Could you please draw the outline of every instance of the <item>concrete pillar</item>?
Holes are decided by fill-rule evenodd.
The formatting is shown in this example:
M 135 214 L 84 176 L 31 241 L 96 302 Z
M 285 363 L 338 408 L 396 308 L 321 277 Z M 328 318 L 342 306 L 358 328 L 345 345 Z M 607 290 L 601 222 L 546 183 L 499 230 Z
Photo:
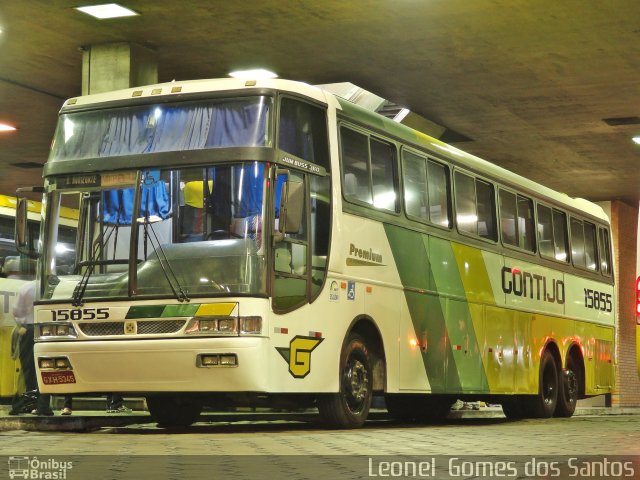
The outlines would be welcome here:
M 92 94 L 121 89 L 157 83 L 158 79 L 156 52 L 149 48 L 134 44 L 122 42 L 109 44 L 95 45 L 83 47 L 82 86 L 82 95 Z
M 612 396 L 612 405 L 621 407 L 640 406 L 640 381 L 636 361 L 636 317 L 635 312 L 636 292 L 635 288 L 638 226 L 638 218 L 639 212 L 638 205 L 633 206 L 621 201 L 610 201 L 610 214 L 613 243 L 617 306 L 617 332 L 616 336 L 617 344 L 616 349 L 618 364 L 616 375 L 616 387 Z

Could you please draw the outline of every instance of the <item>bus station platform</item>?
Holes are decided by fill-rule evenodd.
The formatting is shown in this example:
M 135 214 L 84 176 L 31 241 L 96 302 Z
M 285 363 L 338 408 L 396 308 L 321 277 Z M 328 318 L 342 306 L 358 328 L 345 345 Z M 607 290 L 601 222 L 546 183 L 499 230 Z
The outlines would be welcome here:
M 0 405 L 0 431 L 11 431 L 16 430 L 74 432 L 93 431 L 103 428 L 114 428 L 142 424 L 155 424 L 149 412 L 145 410 L 143 401 L 125 401 L 131 411 L 120 413 L 108 413 L 103 409 L 91 408 L 90 403 L 84 405 L 84 410 L 74 410 L 72 415 L 62 416 L 54 403 L 54 416 L 39 416 L 31 414 L 9 415 L 10 405 Z M 316 411 L 310 410 L 302 412 L 282 412 L 269 410 L 255 411 L 248 409 L 240 409 L 233 412 L 203 412 L 198 422 L 212 424 L 232 424 L 238 422 L 289 422 L 320 423 Z M 476 409 L 468 409 L 452 410 L 448 416 L 448 420 L 505 418 L 501 406 L 487 406 Z M 578 406 L 573 416 L 640 415 L 640 407 L 582 407 Z M 385 409 L 372 409 L 368 417 L 369 421 L 391 421 Z

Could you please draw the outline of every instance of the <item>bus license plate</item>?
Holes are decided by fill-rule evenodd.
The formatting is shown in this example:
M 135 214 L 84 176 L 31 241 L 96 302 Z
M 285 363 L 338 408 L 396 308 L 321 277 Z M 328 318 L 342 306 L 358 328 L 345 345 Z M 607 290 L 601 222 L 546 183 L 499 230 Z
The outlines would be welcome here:
M 58 372 L 41 372 L 42 380 L 45 385 L 51 385 L 64 384 L 77 383 L 73 371 L 60 371 Z

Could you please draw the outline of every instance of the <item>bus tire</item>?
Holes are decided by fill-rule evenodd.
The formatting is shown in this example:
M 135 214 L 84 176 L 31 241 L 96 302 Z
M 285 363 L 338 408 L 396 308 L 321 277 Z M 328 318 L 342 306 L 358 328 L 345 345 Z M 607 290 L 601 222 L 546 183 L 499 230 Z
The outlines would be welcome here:
M 552 417 L 556 409 L 559 393 L 559 380 L 558 369 L 554 358 L 550 351 L 546 350 L 543 354 L 540 362 L 538 394 L 530 396 L 525 400 L 526 404 L 525 413 L 532 418 L 548 418 Z
M 578 378 L 579 372 L 576 364 L 572 356 L 568 355 L 566 363 L 566 368 L 560 373 L 560 385 L 557 406 L 555 412 L 555 416 L 560 417 L 571 417 L 575 411 L 578 398 L 579 388 L 579 382 Z
M 176 427 L 184 427 L 189 426 L 197 421 L 202 410 L 202 403 L 194 398 L 186 396 L 147 396 L 146 399 L 148 409 L 153 419 L 157 422 L 159 426 L 167 428 Z
M 321 417 L 326 424 L 334 428 L 356 428 L 363 425 L 367 417 L 372 399 L 372 369 L 369 351 L 364 339 L 359 334 L 350 334 L 341 354 L 340 363 L 340 389 L 338 393 L 322 395 L 318 396 L 318 409 Z

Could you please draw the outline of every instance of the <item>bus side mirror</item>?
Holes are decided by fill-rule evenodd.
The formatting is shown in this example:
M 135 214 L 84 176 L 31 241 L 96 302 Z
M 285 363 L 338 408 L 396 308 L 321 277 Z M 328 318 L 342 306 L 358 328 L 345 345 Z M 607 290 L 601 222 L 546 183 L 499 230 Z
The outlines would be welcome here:
M 285 175 L 286 177 L 282 190 L 279 209 L 280 213 L 278 227 L 278 239 L 281 239 L 285 234 L 298 233 L 303 220 L 304 204 L 305 193 L 304 190 L 304 184 L 302 180 L 291 176 L 289 170 L 278 170 L 278 176 Z
M 15 224 L 15 240 L 16 248 L 19 253 L 26 255 L 32 258 L 37 258 L 38 254 L 35 250 L 29 248 L 28 227 L 28 199 L 21 195 L 23 191 L 28 191 L 32 192 L 37 191 L 43 191 L 35 186 L 34 188 L 22 188 L 17 190 L 17 200 Z

